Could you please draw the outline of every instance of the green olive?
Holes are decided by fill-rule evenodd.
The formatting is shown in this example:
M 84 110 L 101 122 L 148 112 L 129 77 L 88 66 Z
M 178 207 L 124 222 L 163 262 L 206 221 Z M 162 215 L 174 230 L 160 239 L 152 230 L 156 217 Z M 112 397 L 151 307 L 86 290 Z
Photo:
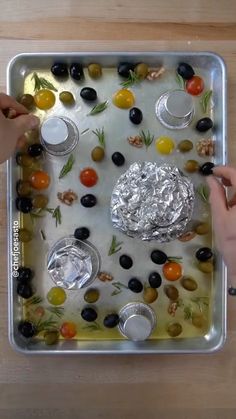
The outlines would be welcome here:
M 180 323 L 170 323 L 167 328 L 167 332 L 171 337 L 175 337 L 179 336 L 182 332 L 182 327 Z
M 16 188 L 18 196 L 23 197 L 27 197 L 31 195 L 32 189 L 30 182 L 28 181 L 18 180 Z
M 210 230 L 210 226 L 209 223 L 205 222 L 206 223 L 202 223 L 196 226 L 195 231 L 198 235 L 203 235 L 208 234 Z
M 143 63 L 139 63 L 135 68 L 134 70 L 136 74 L 140 79 L 144 79 L 146 78 L 149 71 L 149 69 L 147 65 L 148 64 Z
M 156 289 L 154 288 L 148 287 L 144 289 L 143 297 L 144 301 L 149 304 L 153 303 L 158 297 L 158 293 Z
M 72 93 L 68 91 L 63 91 L 59 94 L 59 98 L 61 102 L 65 105 L 73 105 L 75 101 L 74 97 Z
M 90 77 L 94 79 L 97 79 L 101 77 L 102 75 L 102 70 L 101 65 L 96 63 L 93 63 L 88 66 L 88 72 Z
M 181 280 L 181 282 L 180 280 L 182 287 L 183 285 L 183 288 L 189 291 L 195 291 L 198 287 L 198 285 L 196 281 L 190 277 L 184 276 Z
M 38 209 L 42 209 L 46 208 L 47 205 L 49 200 L 48 201 L 48 197 L 42 194 L 39 194 L 35 196 L 34 197 L 32 201 L 33 207 Z
M 90 288 L 92 289 L 88 289 L 84 295 L 84 300 L 88 303 L 95 303 L 99 298 L 99 291 L 96 289 Z
M 29 154 L 22 153 L 18 153 L 16 157 L 17 163 L 21 166 L 27 168 L 31 168 L 33 166 L 34 162 L 34 158 L 28 155 Z
M 19 229 L 19 240 L 24 243 L 26 243 L 32 240 L 33 236 L 33 233 L 27 229 L 25 228 L 21 228 L 23 229 Z
M 212 273 L 214 269 L 213 263 L 209 261 L 205 261 L 207 262 L 199 262 L 198 266 L 200 271 L 204 272 L 205 273 Z
M 185 139 L 187 140 L 182 140 L 178 145 L 178 147 L 179 151 L 183 152 L 183 153 L 191 151 L 193 148 L 193 143 L 189 140 Z
M 104 149 L 102 147 L 98 146 L 97 146 L 92 150 L 91 154 L 92 160 L 97 162 L 102 161 L 105 155 Z
M 195 327 L 199 328 L 203 328 L 204 324 L 205 324 L 205 320 L 202 314 L 198 313 L 193 313 L 192 316 L 192 323 Z
M 175 286 L 171 285 L 168 285 L 164 287 L 164 291 L 167 296 L 170 300 L 175 301 L 179 298 L 179 292 L 177 288 Z
M 188 160 L 185 162 L 184 169 L 184 170 L 188 172 L 189 173 L 193 173 L 198 171 L 199 169 L 199 163 L 195 160 Z
M 49 330 L 44 333 L 44 340 L 46 345 L 52 345 L 56 343 L 57 343 L 59 336 L 59 334 L 57 330 Z
M 20 97 L 19 102 L 19 103 L 23 105 L 26 109 L 31 110 L 34 106 L 35 105 L 34 98 L 31 94 L 24 94 Z

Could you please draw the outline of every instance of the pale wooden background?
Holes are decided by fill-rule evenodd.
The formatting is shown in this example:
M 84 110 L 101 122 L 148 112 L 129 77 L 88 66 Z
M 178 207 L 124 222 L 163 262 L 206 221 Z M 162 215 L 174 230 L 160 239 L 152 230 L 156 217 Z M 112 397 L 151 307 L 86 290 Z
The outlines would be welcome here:
M 6 182 L 5 165 L 0 166 L 0 245 L 1 268 L 0 296 L 0 418 L 43 418 L 72 419 L 111 418 L 128 419 L 136 418 L 187 419 L 192 418 L 223 419 L 236 418 L 236 299 L 229 299 L 228 316 L 228 340 L 222 352 L 208 356 L 121 356 L 41 357 L 25 357 L 14 352 L 8 344 L 7 332 L 6 217 Z M 235 115 L 236 101 L 236 2 L 232 0 L 181 0 L 177 1 L 137 0 L 102 0 L 68 1 L 0 0 L 0 88 L 5 90 L 5 69 L 9 58 L 19 52 L 42 51 L 142 50 L 211 50 L 220 53 L 225 59 L 228 66 L 229 84 L 229 154 L 231 163 L 236 165 L 236 119 Z

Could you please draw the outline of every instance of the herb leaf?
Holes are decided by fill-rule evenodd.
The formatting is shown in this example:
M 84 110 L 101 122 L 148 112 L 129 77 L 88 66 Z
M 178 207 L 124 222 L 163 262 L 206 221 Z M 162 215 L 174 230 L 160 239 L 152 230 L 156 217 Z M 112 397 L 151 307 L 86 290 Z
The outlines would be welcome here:
M 210 101 L 210 100 L 212 96 L 213 91 L 211 90 L 207 90 L 209 91 L 206 91 L 204 95 L 203 95 L 201 100 L 200 103 L 201 106 L 204 113 L 206 113 L 208 109 Z
M 105 138 L 104 127 L 101 128 L 103 129 L 97 129 L 91 132 L 97 136 L 100 146 L 101 145 L 105 150 Z
M 111 284 L 115 287 L 115 290 L 112 292 L 111 296 L 114 296 L 120 294 L 122 292 L 122 288 L 128 289 L 128 287 L 126 285 L 119 282 L 115 282 Z
M 87 114 L 90 115 L 95 115 L 104 111 L 108 106 L 108 101 L 104 101 L 106 102 L 99 103 L 93 107 L 89 113 Z
M 116 253 L 120 251 L 122 247 L 123 242 L 117 242 L 116 236 L 114 235 L 113 234 L 112 239 L 108 253 L 108 256 L 112 256 L 111 255 Z
M 39 321 L 36 325 L 37 333 L 39 333 L 46 330 L 55 329 L 57 325 L 56 320 L 55 322 L 51 316 L 49 319 L 44 321 L 40 320 Z
M 45 88 L 56 92 L 58 91 L 51 82 L 50 82 L 43 77 L 39 77 L 37 73 L 35 72 L 34 72 L 31 78 L 31 80 L 34 79 L 34 83 L 35 83 L 34 87 L 34 91 L 37 91 L 41 89 L 41 88 Z
M 61 224 L 62 220 L 61 212 L 60 207 L 61 206 L 57 206 L 55 209 L 49 208 L 44 209 L 51 214 L 52 214 L 52 218 L 55 218 L 56 222 L 56 227 L 59 225 L 57 224 Z
M 180 87 L 181 89 L 185 89 L 185 82 L 183 78 L 177 73 L 176 74 L 176 81 Z
M 41 229 L 40 232 L 42 240 L 46 240 L 46 236 L 44 231 Z
M 36 295 L 32 297 L 31 298 L 24 302 L 24 306 L 28 307 L 28 306 L 32 305 L 36 305 L 41 303 L 43 301 L 42 297 Z
M 96 322 L 94 322 L 90 324 L 83 327 L 83 329 L 86 329 L 92 332 L 93 331 L 102 330 L 101 326 Z
M 185 306 L 184 309 L 184 319 L 187 320 L 192 318 L 193 311 L 191 305 L 187 305 L 189 306 Z
M 143 130 L 139 134 L 141 138 L 146 147 L 146 151 L 150 145 L 151 145 L 154 140 L 154 135 L 151 135 L 149 129 L 146 134 Z
M 64 313 L 64 307 L 54 307 L 48 306 L 50 307 L 45 308 L 53 314 L 57 316 L 59 318 L 63 317 Z
M 127 80 L 119 84 L 124 88 L 127 88 L 133 85 L 141 82 L 141 78 L 137 75 L 136 74 L 134 71 L 130 70 L 129 71 L 129 76 Z
M 59 179 L 60 179 L 67 175 L 72 169 L 75 162 L 75 160 L 73 154 L 71 154 L 68 159 L 66 163 L 62 168 L 59 175 Z
M 197 188 L 196 190 L 198 194 L 202 200 L 203 202 L 208 203 L 208 201 L 210 193 L 208 186 L 204 184 L 200 184 Z

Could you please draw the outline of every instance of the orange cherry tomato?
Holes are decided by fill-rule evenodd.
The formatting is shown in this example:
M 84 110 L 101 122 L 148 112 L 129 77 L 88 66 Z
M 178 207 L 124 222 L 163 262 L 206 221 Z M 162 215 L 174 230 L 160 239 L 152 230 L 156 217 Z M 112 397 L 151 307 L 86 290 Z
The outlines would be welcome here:
M 38 171 L 33 172 L 30 177 L 30 180 L 32 187 L 39 190 L 48 188 L 48 187 L 50 183 L 50 177 L 47 172 L 42 171 L 38 170 Z
M 80 180 L 83 185 L 87 187 L 91 187 L 95 186 L 98 180 L 98 176 L 96 172 L 93 168 L 88 168 L 90 167 L 83 169 L 80 174 Z
M 175 281 L 181 278 L 182 276 L 182 267 L 179 263 L 175 262 L 168 262 L 164 264 L 163 269 L 163 273 L 166 279 L 170 281 Z
M 187 80 L 186 85 L 186 89 L 189 94 L 196 96 L 200 94 L 201 94 L 204 89 L 204 82 L 202 78 L 198 76 L 193 76 L 191 79 Z
M 77 332 L 75 323 L 71 322 L 65 322 L 61 325 L 60 330 L 60 332 L 62 336 L 66 339 L 70 339 L 74 337 L 75 336 Z

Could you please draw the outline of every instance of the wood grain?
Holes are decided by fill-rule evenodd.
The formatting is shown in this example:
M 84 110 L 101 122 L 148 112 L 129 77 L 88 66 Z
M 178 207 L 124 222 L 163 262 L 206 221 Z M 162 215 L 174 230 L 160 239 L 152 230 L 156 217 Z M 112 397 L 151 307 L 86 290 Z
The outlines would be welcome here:
M 99 418 L 128 419 L 148 417 L 153 418 L 171 419 L 174 415 L 175 419 L 232 419 L 236 417 L 235 385 L 236 353 L 236 301 L 229 298 L 228 313 L 228 341 L 221 352 L 208 356 L 121 356 L 27 357 L 17 354 L 10 348 L 7 337 L 6 214 L 6 165 L 1 165 L 0 170 L 0 256 L 1 260 L 0 287 L 0 413 L 1 419 L 16 418 L 31 418 L 86 419 Z M 236 121 L 235 114 L 236 92 L 236 47 L 235 40 L 236 30 L 235 19 L 236 5 L 234 0 L 214 1 L 154 1 L 97 0 L 77 1 L 57 1 L 1 0 L 2 12 L 0 16 L 0 87 L 5 90 L 5 70 L 9 58 L 20 52 L 57 51 L 103 51 L 122 50 L 131 51 L 186 50 L 190 51 L 211 50 L 220 53 L 224 58 L 228 67 L 229 98 L 228 103 L 229 131 L 229 161 L 236 166 Z

